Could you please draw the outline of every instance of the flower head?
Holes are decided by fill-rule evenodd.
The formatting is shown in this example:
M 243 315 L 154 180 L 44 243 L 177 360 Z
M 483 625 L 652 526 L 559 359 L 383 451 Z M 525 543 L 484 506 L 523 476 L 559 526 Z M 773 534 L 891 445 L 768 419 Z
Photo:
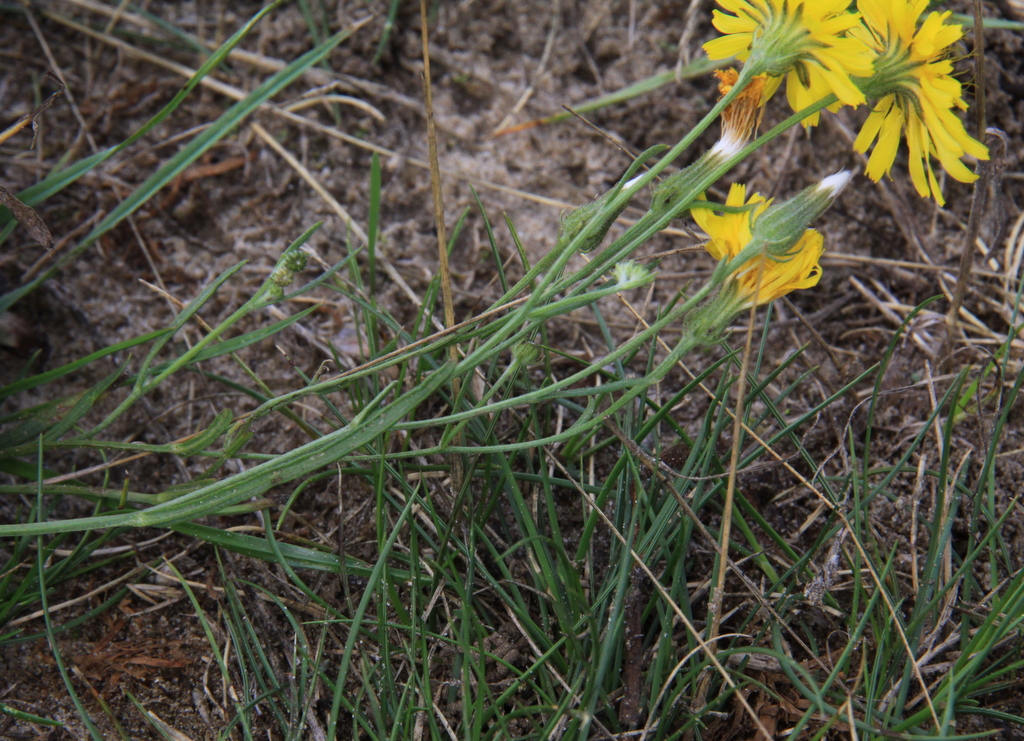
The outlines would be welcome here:
M 741 184 L 732 184 L 725 205 L 730 207 L 753 206 L 750 210 L 742 212 L 726 212 L 721 215 L 715 214 L 711 208 L 694 208 L 691 213 L 696 222 L 711 239 L 703 246 L 715 260 L 735 257 L 752 239 L 752 225 L 755 219 L 768 208 L 770 202 L 756 192 L 746 199 L 746 186 Z
M 812 287 L 818 283 L 821 273 L 819 261 L 823 251 L 823 236 L 814 229 L 805 229 L 783 256 L 770 254 L 765 250 L 746 261 L 729 277 L 730 289 L 737 295 L 731 311 L 737 311 L 752 304 L 762 305 L 788 294 L 795 289 Z M 754 239 L 757 219 L 770 207 L 770 202 L 754 192 L 747 200 L 745 185 L 732 184 L 725 206 L 754 206 L 751 210 L 743 212 L 727 212 L 721 215 L 714 214 L 710 209 L 698 208 L 692 211 L 693 217 L 710 238 L 704 248 L 717 260 L 736 258 Z
M 865 152 L 875 144 L 865 173 L 876 182 L 891 170 L 902 134 L 907 140 L 911 178 L 919 194 L 926 197 L 932 195 L 941 206 L 944 201 L 930 160 L 934 156 L 950 176 L 961 182 L 973 182 L 977 177 L 960 159 L 966 155 L 988 160 L 988 149 L 968 134 L 953 109 L 967 109 L 960 83 L 952 76 L 953 66 L 947 55 L 948 48 L 963 36 L 960 25 L 946 24 L 951 12 L 931 12 L 919 26 L 918 21 L 928 4 L 928 0 L 857 0 L 866 25 L 853 33 L 878 52 L 875 77 L 866 84 L 869 94 L 874 93 L 879 99 L 853 144 L 856 151 Z
M 770 96 L 785 75 L 787 83 L 787 98 L 794 111 L 799 111 L 834 92 L 840 103 L 855 106 L 865 102 L 865 96 L 850 77 L 869 77 L 872 73 L 872 53 L 863 41 L 846 33 L 859 25 L 859 15 L 847 12 L 848 0 L 717 0 L 720 6 L 734 15 L 715 10 L 713 16 L 714 26 L 725 35 L 706 43 L 704 48 L 711 60 L 736 56 L 759 74 L 764 73 L 778 79 L 767 89 Z M 818 123 L 818 112 L 805 119 L 805 126 Z

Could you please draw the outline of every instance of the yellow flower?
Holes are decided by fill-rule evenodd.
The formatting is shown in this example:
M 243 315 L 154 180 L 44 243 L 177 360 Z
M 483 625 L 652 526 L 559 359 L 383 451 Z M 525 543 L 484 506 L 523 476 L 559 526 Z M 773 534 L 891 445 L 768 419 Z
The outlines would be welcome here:
M 931 161 L 934 156 L 950 176 L 961 182 L 973 182 L 977 177 L 960 159 L 967 154 L 981 160 L 988 159 L 988 149 L 968 134 L 954 109 L 966 109 L 960 83 L 952 76 L 953 66 L 946 55 L 948 48 L 963 36 L 961 26 L 945 24 L 952 12 L 931 12 L 918 28 L 918 21 L 929 0 L 858 0 L 858 7 L 867 25 L 854 33 L 878 52 L 876 79 L 866 82 L 870 93 L 875 87 L 880 97 L 853 145 L 856 151 L 864 153 L 876 142 L 865 173 L 876 182 L 891 171 L 902 134 L 907 140 L 911 178 L 919 194 L 926 197 L 932 194 L 940 206 L 944 203 Z
M 866 101 L 865 96 L 850 77 L 869 77 L 872 73 L 872 53 L 862 40 L 845 34 L 859 25 L 859 15 L 847 12 L 848 0 L 717 0 L 720 6 L 734 15 L 714 10 L 713 23 L 725 36 L 705 43 L 704 48 L 710 59 L 736 57 L 760 73 L 779 78 L 768 89 L 769 95 L 777 88 L 782 76 L 786 76 L 788 100 L 794 111 L 799 111 L 834 92 L 840 102 L 829 108 L 835 110 L 841 104 L 856 106 Z M 816 125 L 820 114 L 814 113 L 804 121 L 805 125 Z
M 765 253 L 746 261 L 729 279 L 737 293 L 737 305 L 731 308 L 736 311 L 754 304 L 762 305 L 781 297 L 796 289 L 812 287 L 818 283 L 821 275 L 820 258 L 823 252 L 823 236 L 815 229 L 807 229 L 784 257 L 778 259 Z M 692 210 L 693 217 L 711 239 L 703 246 L 715 260 L 737 257 L 751 241 L 756 220 L 771 204 L 756 192 L 746 199 L 746 186 L 739 184 L 732 184 L 725 206 L 734 207 L 754 205 L 752 211 L 716 214 L 711 209 L 697 208 Z

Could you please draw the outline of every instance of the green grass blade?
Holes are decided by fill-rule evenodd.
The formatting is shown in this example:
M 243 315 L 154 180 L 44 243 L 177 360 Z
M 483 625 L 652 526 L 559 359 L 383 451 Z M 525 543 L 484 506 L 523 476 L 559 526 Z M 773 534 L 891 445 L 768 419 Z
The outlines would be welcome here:
M 43 613 L 47 639 L 63 682 L 80 717 L 94 741 L 103 741 L 102 735 L 84 707 L 73 685 L 70 674 L 61 654 L 56 638 L 48 605 L 46 579 L 46 559 L 48 551 L 43 542 L 43 535 L 37 537 L 37 569 L 40 601 Z M 37 511 L 41 517 L 44 511 L 41 482 L 42 478 L 43 442 L 40 436 L 38 445 L 37 472 L 38 487 L 37 492 Z
M 155 527 L 184 522 L 238 503 L 250 497 L 258 497 L 274 486 L 288 482 L 338 460 L 370 442 L 383 432 L 391 429 L 423 401 L 428 398 L 448 380 L 453 370 L 450 365 L 432 374 L 418 386 L 379 411 L 367 409 L 361 419 L 355 419 L 347 426 L 246 471 L 168 502 L 131 514 L 98 516 L 43 523 L 29 523 L 0 525 L 0 536 L 47 534 L 120 526 Z

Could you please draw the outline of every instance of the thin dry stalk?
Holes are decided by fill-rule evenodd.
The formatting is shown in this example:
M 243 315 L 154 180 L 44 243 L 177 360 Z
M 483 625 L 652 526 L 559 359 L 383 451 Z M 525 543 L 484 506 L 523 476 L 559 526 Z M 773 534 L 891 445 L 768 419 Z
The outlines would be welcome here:
M 970 212 L 957 280 L 947 317 L 947 334 L 941 354 L 942 359 L 949 357 L 959 329 L 959 317 L 961 309 L 972 274 L 975 247 L 981 225 L 982 218 L 987 209 L 991 182 L 1000 168 L 1000 158 L 994 157 L 989 160 L 978 164 L 978 178 L 974 185 Z M 988 139 L 993 141 L 1003 132 L 993 129 L 988 131 Z
M 420 0 L 421 32 L 423 61 L 424 65 L 423 76 L 431 188 L 438 242 L 439 266 L 444 312 L 445 327 L 449 328 L 455 325 L 450 269 L 448 259 L 448 245 L 441 185 L 441 175 L 438 161 L 436 131 L 433 110 L 432 89 L 426 0 Z M 451 456 L 452 490 L 457 494 L 462 491 L 463 478 L 462 459 L 458 453 Z M 457 400 L 460 395 L 460 378 L 452 377 L 452 399 Z M 454 364 L 458 359 L 458 347 L 453 344 L 449 350 L 450 359 Z M 457 445 L 462 445 L 461 431 L 458 435 Z
M 455 325 L 450 271 L 448 260 L 446 227 L 441 186 L 441 175 L 438 161 L 436 129 L 433 112 L 432 90 L 426 0 L 420 0 L 421 22 L 421 32 L 424 64 L 423 77 L 428 143 L 428 152 L 431 181 L 431 190 L 438 241 L 439 266 L 446 328 Z M 457 352 L 454 345 L 451 350 L 452 361 L 457 359 Z
M 31 111 L 21 116 L 5 130 L 0 133 L 0 145 L 27 126 L 32 124 L 34 140 L 38 117 L 65 93 L 65 85 L 53 72 L 47 71 L 46 76 L 59 87 Z
M 716 579 L 709 604 L 709 624 L 707 630 L 707 639 L 709 644 L 713 644 L 717 639 L 721 624 L 726 573 L 728 569 L 728 553 L 731 534 L 732 518 L 741 443 L 743 432 L 744 399 L 746 392 L 746 381 L 752 347 L 752 342 L 756 319 L 757 303 L 755 298 L 750 307 L 748 327 L 737 387 L 736 411 L 733 420 L 733 442 L 730 455 L 729 472 L 723 508 L 722 522 L 718 557 L 716 561 Z M 754 297 L 759 296 L 767 255 L 762 254 L 754 293 Z M 705 680 L 698 689 L 697 698 L 697 706 L 703 706 L 707 684 Z M 772 738 L 766 734 L 764 738 Z

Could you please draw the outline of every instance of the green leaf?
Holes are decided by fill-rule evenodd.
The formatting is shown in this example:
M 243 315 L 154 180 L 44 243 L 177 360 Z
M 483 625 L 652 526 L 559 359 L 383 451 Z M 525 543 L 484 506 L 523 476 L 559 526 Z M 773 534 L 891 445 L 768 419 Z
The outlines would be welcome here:
M 49 534 L 119 526 L 148 527 L 170 526 L 212 513 L 252 497 L 258 497 L 275 486 L 286 483 L 345 457 L 391 429 L 440 388 L 451 376 L 455 366 L 445 365 L 391 403 L 379 409 L 378 405 L 397 383 L 391 384 L 346 426 L 241 473 L 168 502 L 135 513 L 99 516 L 58 521 L 0 525 L 0 536 Z

